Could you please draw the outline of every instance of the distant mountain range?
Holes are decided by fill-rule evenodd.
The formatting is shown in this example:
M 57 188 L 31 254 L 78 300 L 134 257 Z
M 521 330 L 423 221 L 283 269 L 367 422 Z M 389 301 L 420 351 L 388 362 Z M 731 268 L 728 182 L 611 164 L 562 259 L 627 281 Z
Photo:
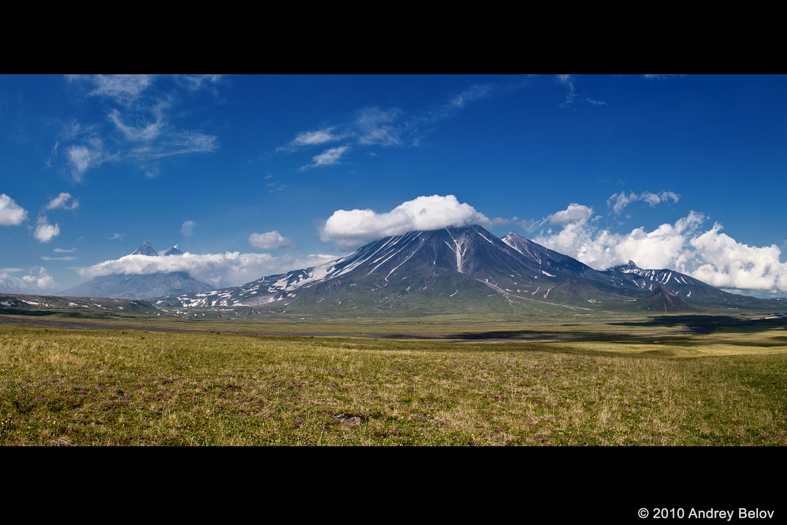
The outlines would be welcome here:
M 89 281 L 60 292 L 59 296 L 84 297 L 100 297 L 145 300 L 176 294 L 188 294 L 210 290 L 211 286 L 193 279 L 187 272 L 159 272 L 151 274 L 113 274 L 95 278 Z M 161 256 L 152 246 L 148 240 L 130 255 L 141 255 L 153 257 Z M 175 246 L 166 251 L 163 256 L 179 256 L 184 254 Z
M 10 293 L 33 294 L 39 293 L 39 288 L 34 284 L 19 278 L 7 275 L 5 276 L 0 275 L 0 293 Z
M 251 314 L 289 312 L 365 315 L 377 313 L 505 312 L 518 311 L 533 313 L 571 309 L 577 312 L 599 310 L 681 311 L 709 308 L 741 308 L 764 309 L 778 307 L 778 303 L 724 292 L 679 272 L 641 269 L 632 262 L 603 271 L 598 271 L 570 257 L 545 248 L 512 232 L 500 239 L 480 226 L 471 226 L 428 231 L 417 231 L 372 242 L 347 256 L 318 266 L 265 277 L 241 286 L 217 290 L 175 294 L 153 301 L 156 306 L 179 309 L 230 308 Z

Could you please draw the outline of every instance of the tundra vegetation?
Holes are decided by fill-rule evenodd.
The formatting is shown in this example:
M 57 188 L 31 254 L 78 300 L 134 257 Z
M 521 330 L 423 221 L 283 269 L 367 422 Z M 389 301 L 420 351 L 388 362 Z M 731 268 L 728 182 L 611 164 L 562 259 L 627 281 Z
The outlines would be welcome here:
M 415 318 L 218 320 L 199 321 L 142 317 L 96 319 L 3 315 L 0 324 L 0 444 L 8 446 L 251 445 L 315 446 L 319 445 L 602 446 L 657 445 L 702 446 L 787 445 L 787 318 L 749 320 L 733 315 L 622 315 L 606 313 L 590 318 L 557 318 L 534 321 L 444 315 Z

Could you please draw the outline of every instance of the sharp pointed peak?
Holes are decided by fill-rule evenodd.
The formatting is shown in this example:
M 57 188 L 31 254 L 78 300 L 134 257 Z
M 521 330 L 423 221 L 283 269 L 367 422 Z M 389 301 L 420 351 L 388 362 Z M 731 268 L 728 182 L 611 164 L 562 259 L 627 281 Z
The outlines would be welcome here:
M 130 255 L 137 255 L 156 256 L 159 254 L 151 245 L 150 241 L 146 240 L 141 246 Z

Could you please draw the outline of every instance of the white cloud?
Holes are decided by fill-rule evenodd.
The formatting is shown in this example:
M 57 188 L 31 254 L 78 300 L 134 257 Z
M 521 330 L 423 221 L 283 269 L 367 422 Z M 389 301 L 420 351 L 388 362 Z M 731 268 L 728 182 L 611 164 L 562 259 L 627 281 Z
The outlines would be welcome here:
M 628 197 L 624 191 L 612 195 L 607 201 L 608 206 L 612 206 L 616 214 L 620 215 L 625 207 L 632 202 L 639 201 L 647 201 L 652 207 L 661 202 L 666 202 L 669 198 L 678 203 L 680 196 L 672 192 L 663 191 L 657 194 L 646 191 L 638 195 L 631 191 Z
M 35 229 L 34 233 L 34 237 L 43 243 L 51 241 L 56 236 L 60 234 L 59 224 L 52 225 L 48 223 L 46 216 L 40 216 L 38 220 L 38 224 Z
M 712 229 L 695 238 L 691 239 L 690 243 L 694 248 L 700 265 L 691 275 L 716 287 L 730 287 L 742 289 L 769 289 L 776 288 L 787 292 L 787 264 L 779 262 L 780 250 L 776 245 L 765 247 L 754 247 L 743 244 L 720 232 L 722 226 L 716 222 Z
M 754 247 L 743 244 L 720 232 L 722 227 L 718 222 L 708 231 L 702 232 L 700 228 L 705 218 L 703 214 L 692 211 L 689 215 L 671 224 L 663 224 L 649 233 L 640 227 L 627 234 L 615 234 L 606 229 L 600 229 L 586 219 L 566 223 L 558 233 L 551 232 L 534 237 L 534 241 L 556 251 L 573 257 L 596 269 L 601 270 L 633 260 L 640 268 L 653 269 L 672 269 L 689 275 L 713 286 L 753 290 L 778 290 L 787 291 L 787 263 L 779 262 L 780 250 L 776 245 L 765 247 Z
M 296 138 L 289 143 L 287 147 L 283 147 L 277 148 L 277 151 L 288 150 L 293 150 L 305 146 L 317 145 L 342 139 L 342 136 L 332 134 L 334 127 L 330 127 L 322 130 L 307 132 L 302 132 L 296 135 Z
M 87 79 L 93 82 L 95 89 L 89 93 L 89 95 L 107 97 L 124 104 L 132 102 L 138 98 L 142 92 L 146 90 L 152 83 L 153 77 L 149 75 L 95 75 L 87 77 L 73 76 L 69 79 Z
M 23 280 L 38 287 L 42 291 L 51 291 L 56 289 L 57 287 L 52 276 L 48 274 L 48 273 L 44 267 L 33 267 L 29 270 L 30 274 L 22 277 Z
M 108 239 L 111 240 L 120 240 L 122 241 L 125 235 L 125 234 L 116 233 L 115 232 L 113 236 Z
M 376 108 L 366 108 L 360 112 L 355 122 L 355 126 L 359 144 L 367 145 L 377 144 L 385 146 L 396 145 L 401 144 L 402 128 L 392 124 L 399 119 L 402 112 L 396 109 L 383 110 Z
M 564 108 L 571 104 L 576 95 L 574 85 L 574 79 L 571 75 L 565 74 L 557 75 L 558 80 L 566 87 L 568 91 L 566 95 L 566 101 L 558 107 Z
M 276 151 L 292 152 L 304 147 L 317 145 L 337 141 L 345 141 L 344 145 L 328 150 L 321 155 L 313 158 L 314 163 L 303 167 L 301 169 L 334 165 L 338 162 L 338 158 L 348 147 L 367 146 L 385 146 L 418 145 L 418 135 L 422 130 L 453 116 L 470 102 L 490 96 L 493 90 L 489 85 L 473 85 L 451 98 L 440 106 L 415 114 L 409 114 L 398 108 L 367 107 L 358 110 L 344 123 L 312 131 L 301 132 L 285 146 L 277 147 Z
M 327 255 L 310 255 L 306 257 L 285 256 L 274 257 L 266 253 L 251 253 L 227 252 L 223 254 L 209 254 L 197 255 L 186 252 L 180 257 L 152 257 L 141 255 L 128 255 L 116 260 L 106 261 L 90 267 L 79 269 L 79 274 L 87 279 L 112 274 L 147 274 L 159 272 L 188 272 L 193 278 L 217 287 L 237 286 L 265 276 L 318 265 L 338 257 Z
M 349 148 L 348 146 L 341 146 L 343 147 L 332 148 L 327 150 L 320 154 L 313 157 L 314 164 L 304 166 L 300 169 L 302 170 L 309 168 L 336 165 L 341 157 Z
M 18 205 L 12 198 L 5 194 L 0 194 L 0 225 L 18 225 L 27 219 L 27 211 Z
M 124 123 L 119 111 L 115 109 L 107 116 L 128 141 L 151 141 L 158 137 L 161 133 L 164 126 L 163 118 L 161 108 L 161 104 L 152 110 L 156 117 L 155 122 L 144 124 L 138 127 L 128 126 Z
M 132 75 L 77 77 L 69 78 L 94 84 L 95 89 L 87 94 L 91 97 L 102 97 L 97 103 L 106 116 L 105 120 L 85 126 L 75 122 L 67 126 L 52 151 L 55 157 L 59 146 L 65 149 L 67 161 L 75 181 L 82 182 L 85 172 L 109 161 L 124 162 L 137 165 L 150 179 L 158 175 L 158 166 L 149 164 L 160 159 L 180 155 L 211 152 L 218 149 L 217 137 L 199 132 L 179 129 L 175 121 L 169 117 L 168 110 L 178 102 L 180 93 L 194 90 L 218 80 L 217 76 L 189 76 L 176 78 L 174 83 L 157 82 L 157 78 L 152 76 Z M 122 107 L 111 107 L 118 104 Z
M 292 246 L 294 243 L 294 239 L 283 237 L 278 231 L 274 230 L 273 231 L 261 234 L 255 233 L 251 234 L 249 238 L 249 243 L 254 247 L 266 250 L 274 250 Z
M 197 224 L 196 222 L 191 220 L 188 220 L 183 223 L 181 228 L 181 232 L 184 236 L 188 236 L 192 235 L 193 231 Z
M 189 88 L 193 90 L 201 89 L 200 88 L 204 82 L 208 81 L 212 83 L 217 83 L 221 79 L 222 75 L 200 74 L 202 75 L 184 75 L 177 78 L 181 78 L 186 81 Z
M 62 208 L 62 209 L 71 210 L 77 209 L 79 206 L 79 198 L 74 199 L 69 193 L 60 193 L 58 196 L 49 201 L 45 207 L 48 210 Z
M 54 250 L 53 251 L 57 253 L 72 253 L 78 250 L 76 249 L 78 248 L 64 249 L 61 248 L 57 247 L 59 248 L 54 248 Z
M 583 219 L 587 219 L 591 217 L 593 212 L 592 208 L 575 203 L 570 204 L 566 210 L 559 211 L 546 217 L 551 224 L 561 225 L 564 226 L 568 224 L 576 222 Z
M 464 107 L 466 103 L 477 99 L 484 98 L 491 95 L 491 88 L 487 85 L 476 85 L 472 86 L 455 97 L 449 102 L 449 105 L 459 108 Z
M 179 155 L 211 152 L 218 149 L 216 137 L 195 132 L 168 133 L 159 140 L 151 142 L 142 146 L 134 148 L 117 157 L 121 160 L 128 160 L 136 162 L 144 162 Z M 152 170 L 153 176 L 157 175 L 156 170 Z
M 490 220 L 467 203 L 460 204 L 454 195 L 435 196 L 422 196 L 398 206 L 390 212 L 379 214 L 370 209 L 362 210 L 338 210 L 327 220 L 320 233 L 321 240 L 325 242 L 334 242 L 340 249 L 353 249 L 375 240 L 394 235 L 400 235 L 412 230 L 434 230 L 452 226 L 458 227 L 478 224 L 491 227 L 493 222 L 503 219 Z
M 60 260 L 71 261 L 77 259 L 73 256 L 55 257 L 41 256 L 41 259 L 47 261 L 56 260 Z
M 103 163 L 106 159 L 103 153 L 103 143 L 99 138 L 95 138 L 88 141 L 89 145 L 77 145 L 69 146 L 66 150 L 66 155 L 71 166 L 72 176 L 76 182 L 82 182 L 85 172 L 90 168 L 94 168 Z

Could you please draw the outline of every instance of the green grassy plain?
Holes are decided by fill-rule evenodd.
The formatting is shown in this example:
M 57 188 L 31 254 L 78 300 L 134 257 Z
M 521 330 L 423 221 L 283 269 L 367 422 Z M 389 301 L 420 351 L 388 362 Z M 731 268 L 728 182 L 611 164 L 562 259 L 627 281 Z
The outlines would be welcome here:
M 787 445 L 787 324 L 784 318 L 744 322 L 734 317 L 692 315 L 647 317 L 619 316 L 519 322 L 504 319 L 440 316 L 411 319 L 290 319 L 239 321 L 134 318 L 114 319 L 53 319 L 72 323 L 68 328 L 35 324 L 33 319 L 15 316 L 16 325 L 0 324 L 0 445 L 124 445 L 461 445 L 654 445 L 707 446 Z

